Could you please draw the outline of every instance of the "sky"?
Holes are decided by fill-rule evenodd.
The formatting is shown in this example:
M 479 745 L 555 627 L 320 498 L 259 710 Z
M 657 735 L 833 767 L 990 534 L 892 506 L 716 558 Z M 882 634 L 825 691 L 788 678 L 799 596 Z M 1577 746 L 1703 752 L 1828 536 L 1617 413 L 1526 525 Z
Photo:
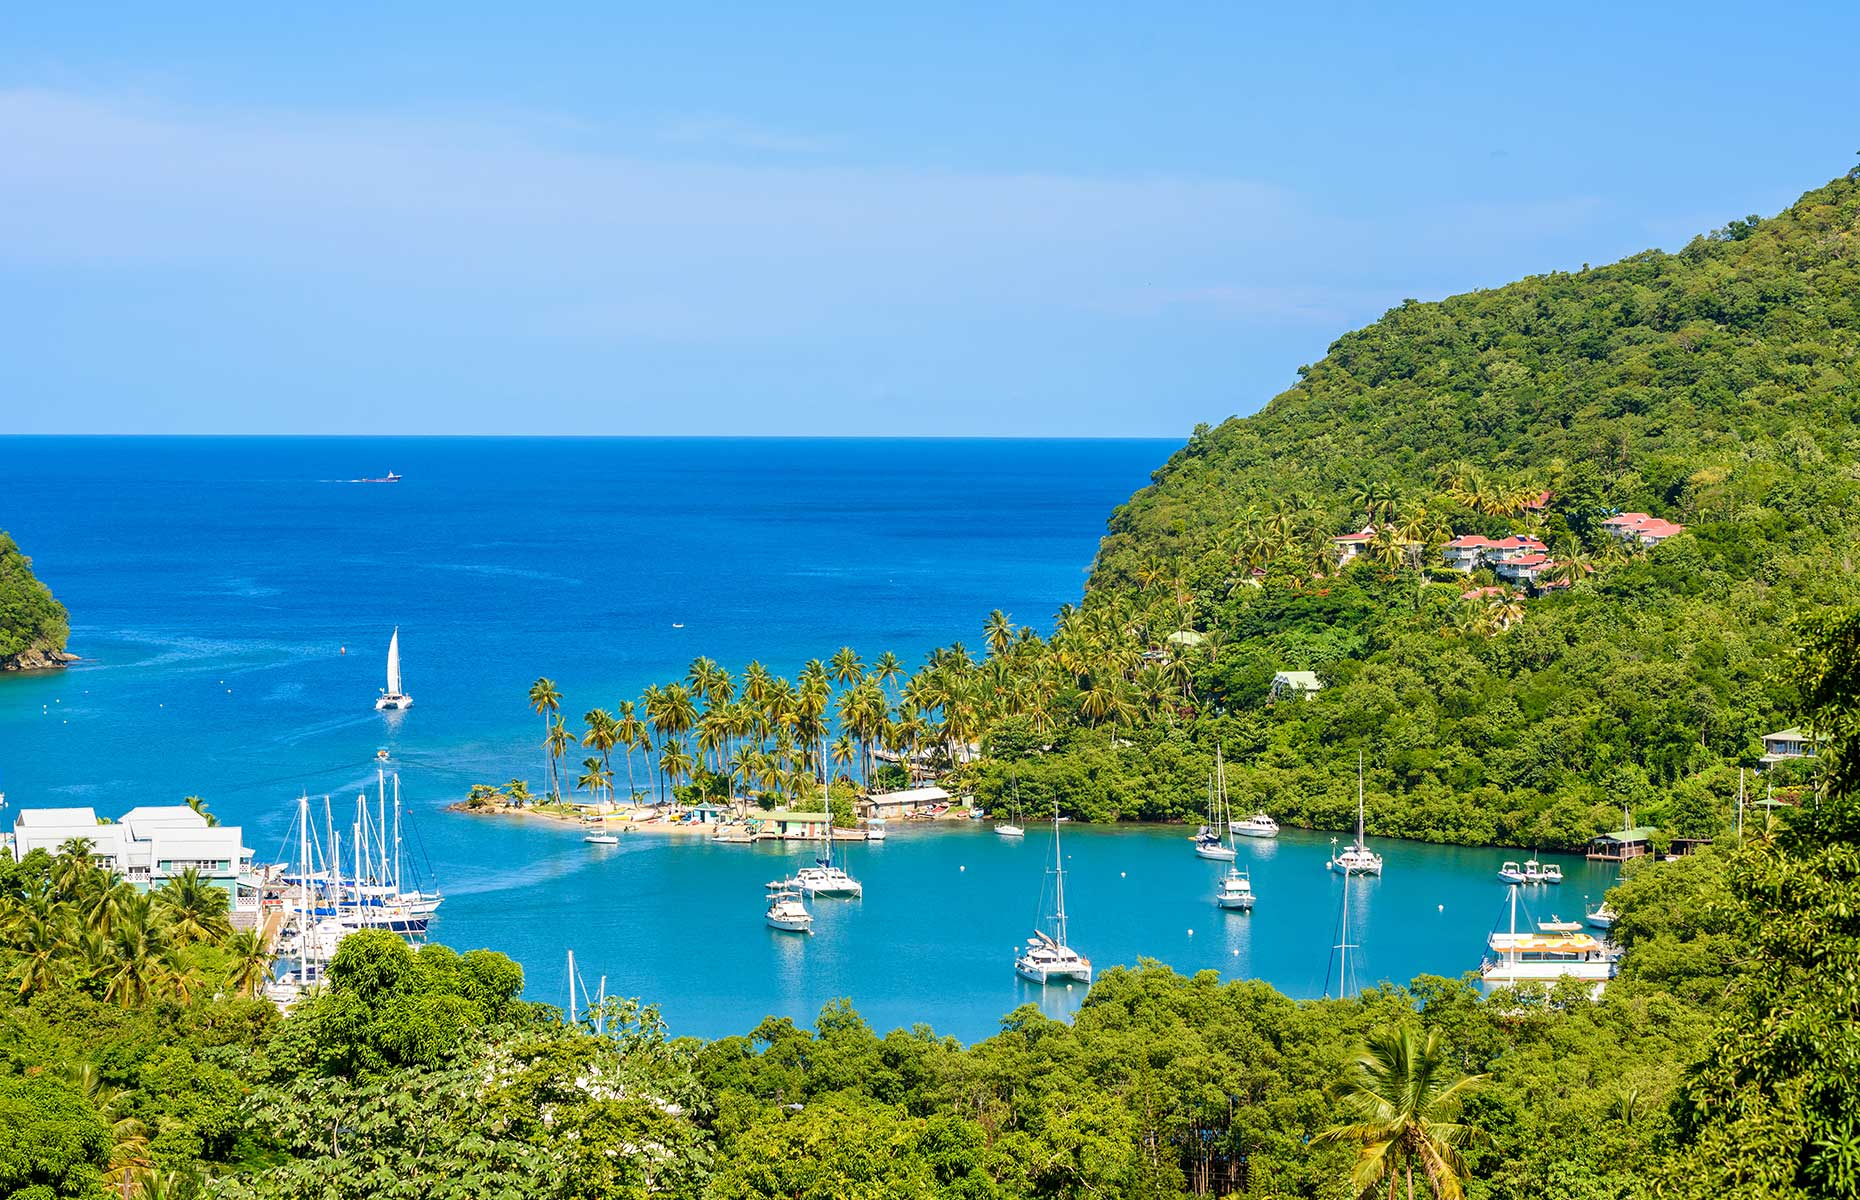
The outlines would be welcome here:
M 1771 213 L 1855 164 L 1860 138 L 1852 49 L 1860 40 L 1860 5 L 1794 5 L 1778 20 L 1741 6 L 1268 5 L 508 5 L 456 1 L 373 6 L 13 5 L 0 12 L 0 432 L 1166 436 L 1257 409 L 1339 336 L 1408 298 L 1430 299 L 1686 241 L 1745 213 Z

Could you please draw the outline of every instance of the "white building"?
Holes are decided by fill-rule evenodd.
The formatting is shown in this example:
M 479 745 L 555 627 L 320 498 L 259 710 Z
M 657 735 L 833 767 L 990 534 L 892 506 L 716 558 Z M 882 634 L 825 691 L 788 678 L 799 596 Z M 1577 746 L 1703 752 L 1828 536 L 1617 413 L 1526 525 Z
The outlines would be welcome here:
M 1290 696 L 1308 699 L 1325 686 L 1314 671 L 1281 671 L 1276 673 L 1270 685 L 1269 694 L 1274 700 Z
M 1815 740 L 1798 727 L 1791 727 L 1787 729 L 1764 735 L 1762 739 L 1764 750 L 1761 760 L 1765 765 L 1788 759 L 1816 756 Z
M 77 838 L 90 841 L 92 862 L 141 891 L 149 891 L 186 870 L 196 870 L 204 880 L 228 892 L 234 923 L 243 927 L 255 923 L 259 907 L 260 881 L 254 867 L 252 850 L 244 846 L 241 826 L 210 826 L 204 816 L 183 805 L 138 806 L 113 823 L 100 823 L 94 810 L 88 807 L 21 810 L 15 818 L 12 839 L 13 854 L 20 860 L 38 848 L 56 856 L 67 842 Z

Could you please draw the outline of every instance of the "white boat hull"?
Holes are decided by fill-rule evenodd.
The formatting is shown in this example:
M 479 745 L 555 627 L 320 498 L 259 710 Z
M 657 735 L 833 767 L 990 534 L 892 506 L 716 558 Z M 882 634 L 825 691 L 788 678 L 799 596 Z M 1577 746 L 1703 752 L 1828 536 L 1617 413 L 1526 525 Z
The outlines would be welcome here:
M 592 834 L 584 837 L 584 843 L 598 845 L 620 845 L 620 839 L 617 835 L 609 834 Z
M 1051 964 L 1032 960 L 1023 955 L 1016 960 L 1015 968 L 1018 975 L 1034 983 L 1045 985 L 1055 982 L 1077 982 L 1090 984 L 1093 970 L 1087 961 L 1068 963 L 1063 962 Z
M 1202 845 L 1198 844 L 1195 848 L 1196 855 L 1201 858 L 1216 861 L 1233 861 L 1236 857 L 1236 851 L 1224 845 Z
M 411 707 L 413 702 L 411 697 L 406 695 L 381 695 L 374 704 L 377 711 L 401 710 Z
M 1329 865 L 1331 870 L 1348 875 L 1369 875 L 1380 876 L 1382 872 L 1382 864 L 1379 858 L 1360 860 L 1348 860 L 1339 858 L 1331 860 Z
M 1021 827 L 1009 824 L 996 826 L 994 830 L 997 836 L 1008 838 L 1024 838 L 1025 830 Z
M 1253 828 L 1238 824 L 1233 827 L 1233 832 L 1236 836 L 1259 839 L 1271 839 L 1277 837 L 1279 831 L 1275 828 L 1271 829 Z
M 1216 906 L 1223 910 L 1236 911 L 1249 911 L 1254 907 L 1255 899 L 1252 895 L 1232 896 L 1224 894 L 1216 897 Z
M 771 913 L 764 918 L 770 928 L 780 931 L 791 932 L 811 933 L 812 918 L 811 914 L 803 914 L 796 916 Z

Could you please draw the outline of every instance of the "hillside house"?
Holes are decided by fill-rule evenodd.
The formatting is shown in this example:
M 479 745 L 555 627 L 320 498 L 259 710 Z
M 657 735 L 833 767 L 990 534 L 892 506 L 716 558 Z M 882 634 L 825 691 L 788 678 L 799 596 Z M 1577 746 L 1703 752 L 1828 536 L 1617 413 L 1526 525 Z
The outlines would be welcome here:
M 1602 522 L 1603 527 L 1616 536 L 1628 540 L 1632 540 L 1645 547 L 1651 547 L 1686 530 L 1684 525 L 1674 523 L 1639 512 L 1625 512 L 1609 518 Z
M 1374 525 L 1369 525 L 1357 532 L 1333 536 L 1330 540 L 1337 553 L 1339 567 L 1346 566 L 1362 554 L 1372 542 L 1375 532 Z
M 1518 585 L 1535 586 L 1540 578 L 1549 575 L 1556 567 L 1556 562 L 1543 553 L 1535 552 L 1502 559 L 1494 565 L 1493 570 L 1498 577 Z
M 1317 692 L 1322 690 L 1324 685 L 1314 671 L 1280 671 L 1275 674 L 1269 688 L 1269 697 L 1274 700 L 1290 697 L 1308 699 Z
M 1765 765 L 1790 759 L 1816 756 L 1816 745 L 1814 739 L 1798 727 L 1791 727 L 1787 729 L 1764 735 L 1762 739 L 1764 750 L 1761 760 Z

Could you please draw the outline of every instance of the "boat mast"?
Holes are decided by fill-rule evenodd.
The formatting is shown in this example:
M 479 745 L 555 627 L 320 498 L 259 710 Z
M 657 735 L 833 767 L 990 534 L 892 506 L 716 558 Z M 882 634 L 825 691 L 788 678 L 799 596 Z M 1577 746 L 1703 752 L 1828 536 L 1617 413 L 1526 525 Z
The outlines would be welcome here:
M 1056 799 L 1054 807 L 1054 828 L 1056 899 L 1055 927 L 1058 944 L 1063 947 L 1068 945 L 1067 936 L 1067 920 L 1064 907 L 1063 886 L 1063 859 L 1060 848 L 1059 807 Z
M 567 952 L 568 992 L 568 1023 L 572 1026 L 577 1023 L 578 1017 L 575 986 L 576 974 L 574 953 L 571 947 Z
M 300 874 L 298 924 L 299 944 L 307 953 L 308 913 L 311 905 L 310 860 L 310 818 L 307 791 L 300 795 L 299 816 L 299 854 Z
M 1347 998 L 1351 995 L 1349 951 L 1355 947 L 1349 942 L 1349 900 L 1350 872 L 1346 869 L 1343 873 L 1344 883 L 1338 922 L 1338 942 L 1333 948 L 1339 988 L 1339 998 Z M 1327 963 L 1327 973 L 1324 997 L 1330 998 L 1330 964 Z
M 402 855 L 401 832 L 401 806 L 398 774 L 397 772 L 393 806 L 393 839 L 392 884 L 397 900 L 401 895 L 401 861 Z
M 1364 807 L 1363 790 L 1363 756 L 1359 748 L 1358 790 L 1359 796 L 1359 813 L 1357 835 L 1357 850 L 1365 849 Z

